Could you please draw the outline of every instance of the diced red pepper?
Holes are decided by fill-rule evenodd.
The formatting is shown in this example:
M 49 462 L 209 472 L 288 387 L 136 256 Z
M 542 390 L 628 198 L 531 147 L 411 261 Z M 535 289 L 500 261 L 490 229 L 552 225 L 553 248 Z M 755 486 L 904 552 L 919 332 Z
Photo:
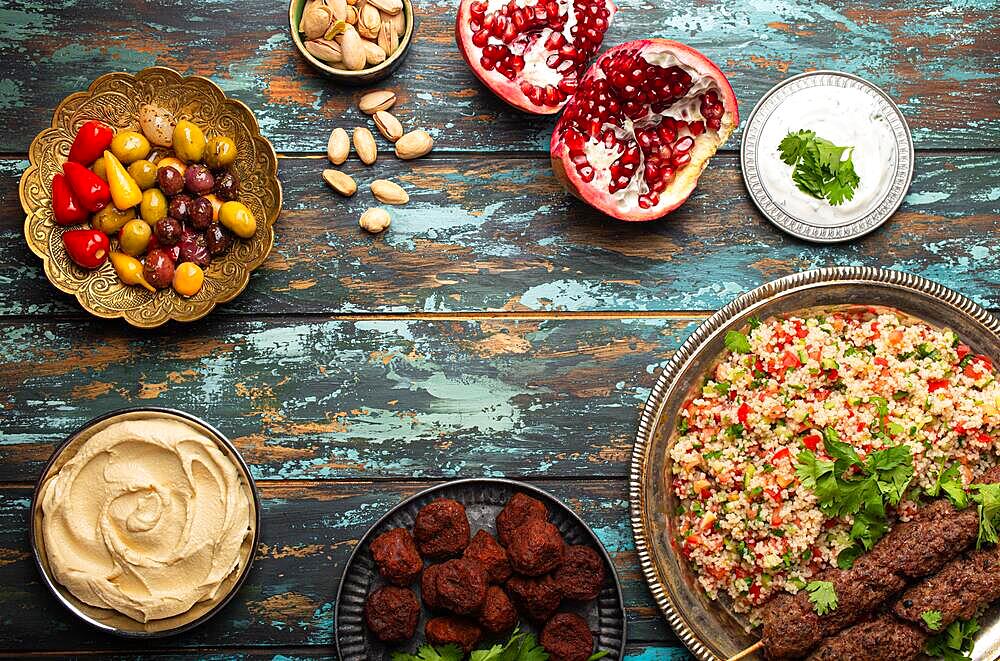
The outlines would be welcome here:
M 985 355 L 977 355 L 965 366 L 964 371 L 965 375 L 973 379 L 978 379 L 993 370 L 992 360 Z
M 768 489 L 763 491 L 776 502 L 779 503 L 783 501 L 780 490 L 776 489 Z
M 875 357 L 873 360 L 874 364 L 882 366 L 888 368 L 889 364 L 886 358 L 882 357 Z
M 772 457 L 770 461 L 771 464 L 775 464 L 779 461 L 786 458 L 790 458 L 790 452 L 788 448 L 782 448 L 775 453 Z
M 758 584 L 754 583 L 749 586 L 749 595 L 752 602 L 755 605 L 760 602 L 761 588 Z
M 959 344 L 956 350 L 959 361 L 962 361 L 967 355 L 971 353 L 970 347 L 964 344 Z
M 948 387 L 949 383 L 949 379 L 932 379 L 928 381 L 928 392 L 934 392 L 940 389 Z
M 706 488 L 707 489 L 702 489 L 699 494 L 700 499 L 703 500 L 708 500 L 711 496 L 711 492 L 710 490 Z
M 839 377 L 839 371 L 836 369 L 831 369 L 826 373 L 829 380 L 836 381 Z
M 737 412 L 737 417 L 739 422 L 745 425 L 747 423 L 748 415 L 750 411 L 750 406 L 746 403 L 742 403 Z
M 781 363 L 783 367 L 790 368 L 794 368 L 799 367 L 801 363 L 797 355 L 790 351 L 786 350 L 783 354 L 781 359 Z
M 806 448 L 812 451 L 816 451 L 818 446 L 821 441 L 821 437 L 817 434 L 813 434 L 805 437 L 802 441 Z

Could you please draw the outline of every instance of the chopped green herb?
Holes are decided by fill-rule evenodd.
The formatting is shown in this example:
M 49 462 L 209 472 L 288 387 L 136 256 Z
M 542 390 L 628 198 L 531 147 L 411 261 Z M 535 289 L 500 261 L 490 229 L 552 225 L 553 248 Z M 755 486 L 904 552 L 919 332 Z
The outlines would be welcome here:
M 959 474 L 959 464 L 954 464 L 943 470 L 944 457 L 939 464 L 939 472 L 934 485 L 925 492 L 929 497 L 937 497 L 943 493 L 952 503 L 956 507 L 960 509 L 965 508 L 968 504 L 968 495 Z
M 809 599 L 818 615 L 822 616 L 834 610 L 838 607 L 838 601 L 836 592 L 833 583 L 828 581 L 812 581 L 805 586 L 805 590 L 809 593 Z
M 840 147 L 827 140 L 817 137 L 814 131 L 802 130 L 796 132 L 791 132 L 780 142 L 779 149 L 782 160 L 788 165 L 793 166 L 792 178 L 799 190 L 818 199 L 826 199 L 831 205 L 836 206 L 853 198 L 855 190 L 860 182 L 852 161 L 853 147 Z
M 726 435 L 731 438 L 742 438 L 744 433 L 744 427 L 741 423 L 736 423 L 729 426 L 726 430 Z
M 462 649 L 452 643 L 438 648 L 428 645 L 423 645 L 418 649 L 417 654 L 413 655 L 407 653 L 395 652 L 391 655 L 392 661 L 462 661 L 465 655 Z
M 946 630 L 930 639 L 925 646 L 925 651 L 929 656 L 939 658 L 945 661 L 962 661 L 970 658 L 970 653 L 974 644 L 974 636 L 980 628 L 975 618 L 967 621 L 960 620 L 952 623 Z
M 760 327 L 761 323 L 760 319 L 754 316 L 749 318 L 748 323 L 751 330 L 755 330 Z
M 724 339 L 725 347 L 736 353 L 746 354 L 751 352 L 751 346 L 746 335 L 738 331 L 733 330 L 727 332 Z
M 997 544 L 1000 539 L 998 535 L 998 528 L 1000 528 L 1000 482 L 990 484 L 974 484 L 969 487 L 974 493 L 971 499 L 978 504 L 980 524 L 977 542 L 977 548 L 981 547 L 983 543 Z
M 916 354 L 918 358 L 925 359 L 923 358 L 937 359 L 939 352 L 936 348 L 932 349 L 927 343 L 922 343 L 916 347 Z
M 681 417 L 678 426 L 678 432 L 681 434 L 686 434 L 689 429 L 689 423 L 687 418 Z
M 935 631 L 941 629 L 943 613 L 937 610 L 929 610 L 921 613 L 921 618 L 930 630 Z
M 731 387 L 730 383 L 726 381 L 716 383 L 713 387 L 718 395 L 723 397 L 727 396 L 729 392 Z

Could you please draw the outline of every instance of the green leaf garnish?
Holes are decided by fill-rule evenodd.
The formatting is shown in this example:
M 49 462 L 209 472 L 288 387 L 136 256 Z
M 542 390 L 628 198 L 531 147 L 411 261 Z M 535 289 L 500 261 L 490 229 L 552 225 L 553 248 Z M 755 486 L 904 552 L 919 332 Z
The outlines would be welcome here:
M 799 190 L 817 199 L 825 199 L 834 207 L 852 198 L 860 180 L 854 168 L 852 157 L 853 147 L 842 147 L 822 138 L 817 137 L 814 131 L 802 130 L 788 133 L 778 146 L 782 161 L 793 167 L 792 178 Z
M 838 607 L 838 601 L 836 592 L 832 582 L 826 581 L 812 581 L 805 586 L 805 589 L 808 593 L 810 602 L 812 603 L 817 614 L 821 616 L 833 611 Z
M 738 331 L 727 331 L 724 339 L 724 343 L 726 347 L 735 353 L 739 353 L 743 354 L 751 352 L 751 346 L 746 335 Z
M 966 621 L 959 620 L 954 622 L 943 632 L 929 639 L 925 646 L 925 651 L 929 656 L 939 658 L 945 661 L 964 661 L 970 658 L 970 653 L 974 644 L 974 636 L 980 629 L 976 618 Z
M 941 628 L 943 614 L 937 610 L 929 610 L 921 613 L 921 617 L 929 629 L 935 631 Z

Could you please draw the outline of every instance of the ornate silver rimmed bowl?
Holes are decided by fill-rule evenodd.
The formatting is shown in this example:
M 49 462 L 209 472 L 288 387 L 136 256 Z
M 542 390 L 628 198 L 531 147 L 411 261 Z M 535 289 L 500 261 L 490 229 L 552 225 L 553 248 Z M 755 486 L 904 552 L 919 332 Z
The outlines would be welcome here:
M 938 327 L 953 329 L 974 351 L 996 357 L 1000 352 L 1000 321 L 968 298 L 924 278 L 896 271 L 859 267 L 842 267 L 810 271 L 778 279 L 743 295 L 712 315 L 683 343 L 659 375 L 642 412 L 631 464 L 630 485 L 631 521 L 643 573 L 664 616 L 693 654 L 702 661 L 728 658 L 753 645 L 760 638 L 743 616 L 734 612 L 725 601 L 713 601 L 698 587 L 696 576 L 672 542 L 676 537 L 674 514 L 677 505 L 669 482 L 672 471 L 669 449 L 675 437 L 674 422 L 682 405 L 724 352 L 725 332 L 745 326 L 751 317 L 764 319 L 810 309 L 873 305 L 891 308 Z M 979 661 L 992 661 L 1000 657 L 1000 607 L 995 607 L 979 620 L 983 630 L 979 633 L 973 658 Z M 761 653 L 746 658 L 763 659 Z

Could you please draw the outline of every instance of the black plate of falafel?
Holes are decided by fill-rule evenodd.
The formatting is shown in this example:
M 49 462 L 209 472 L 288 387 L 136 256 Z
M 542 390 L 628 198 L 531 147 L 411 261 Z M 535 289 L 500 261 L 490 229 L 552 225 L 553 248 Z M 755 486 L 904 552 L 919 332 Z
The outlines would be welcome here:
M 621 588 L 609 556 L 594 533 L 573 511 L 547 492 L 513 480 L 481 478 L 444 483 L 408 498 L 384 515 L 361 539 L 345 567 L 337 598 L 335 627 L 338 653 L 343 661 L 389 661 L 395 651 L 414 655 L 421 645 L 455 645 L 466 652 L 506 642 L 515 630 L 533 633 L 552 661 L 585 661 L 597 652 L 606 652 L 606 660 L 623 659 L 626 636 L 626 623 Z

